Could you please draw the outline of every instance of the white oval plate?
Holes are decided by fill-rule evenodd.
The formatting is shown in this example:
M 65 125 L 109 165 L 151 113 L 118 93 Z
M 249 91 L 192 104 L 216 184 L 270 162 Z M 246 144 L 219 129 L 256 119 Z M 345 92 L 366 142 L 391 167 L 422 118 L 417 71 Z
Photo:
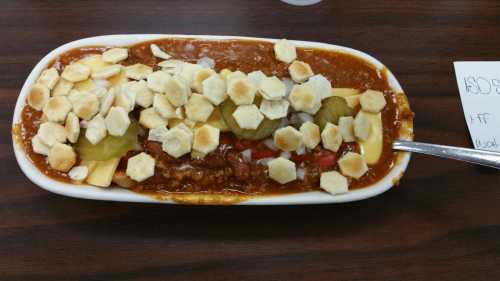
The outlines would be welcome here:
M 14 152 L 18 163 L 23 172 L 32 182 L 46 190 L 58 194 L 77 198 L 114 201 L 154 203 L 167 203 L 174 204 L 177 202 L 170 200 L 162 200 L 136 193 L 120 188 L 100 188 L 88 185 L 77 185 L 60 182 L 46 176 L 37 169 L 25 153 L 21 145 L 13 139 Z M 72 49 L 87 46 L 129 46 L 144 41 L 166 38 L 187 38 L 214 40 L 235 39 L 258 40 L 274 42 L 278 39 L 230 36 L 190 35 L 137 34 L 129 35 L 110 35 L 87 38 L 74 41 L 61 46 L 52 51 L 41 60 L 33 69 L 24 84 L 17 100 L 13 120 L 13 126 L 20 122 L 21 113 L 30 87 L 49 63 L 60 55 Z M 341 203 L 355 201 L 373 197 L 386 191 L 398 181 L 404 172 L 410 159 L 410 153 L 401 153 L 395 165 L 385 177 L 375 184 L 364 188 L 350 191 L 344 194 L 334 196 L 321 192 L 307 192 L 288 195 L 260 196 L 236 203 L 244 205 L 286 205 L 309 204 Z M 377 69 L 381 70 L 386 67 L 372 56 L 357 50 L 345 47 L 322 43 L 290 40 L 299 47 L 317 48 L 344 52 L 357 56 L 369 62 Z M 395 92 L 402 92 L 402 88 L 392 73 L 387 71 L 389 83 Z

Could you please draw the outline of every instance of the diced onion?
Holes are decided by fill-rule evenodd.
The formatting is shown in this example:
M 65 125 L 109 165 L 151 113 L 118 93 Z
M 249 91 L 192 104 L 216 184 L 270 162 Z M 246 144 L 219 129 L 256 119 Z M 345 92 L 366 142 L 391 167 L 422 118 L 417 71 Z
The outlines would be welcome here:
M 204 56 L 197 60 L 197 64 L 205 68 L 214 68 L 215 66 L 215 62 L 212 58 L 206 57 Z
M 241 153 L 245 162 L 250 162 L 252 158 L 252 153 L 250 149 L 245 149 L 247 150 L 243 150 Z
M 285 84 L 286 90 L 285 98 L 288 98 L 289 95 L 294 85 L 294 84 L 293 80 L 292 80 L 288 78 L 283 78 L 282 81 Z
M 183 164 L 177 168 L 180 170 L 182 170 L 194 168 L 189 164 Z
M 190 43 L 189 43 L 187 44 L 186 44 L 184 48 L 185 50 L 185 51 L 189 52 L 194 50 L 194 45 Z
M 300 122 L 299 118 L 298 117 L 297 113 L 291 113 L 289 119 L 289 123 L 296 127 L 298 127 Z
M 80 127 L 83 128 L 87 128 L 88 126 L 89 121 L 83 120 L 81 120 L 80 123 Z
M 88 174 L 88 170 L 87 166 L 75 166 L 70 170 L 68 174 L 71 179 L 74 180 L 78 181 L 82 181 L 86 178 Z
M 278 149 L 275 144 L 273 138 L 268 138 L 263 141 L 264 145 L 266 145 L 269 149 L 274 150 L 278 150 Z
M 267 166 L 267 165 L 270 161 L 274 159 L 275 158 L 269 157 L 267 158 L 263 158 L 256 161 L 257 164 L 261 164 L 262 165 Z
M 289 120 L 287 118 L 283 118 L 282 117 L 281 122 L 279 127 L 281 128 L 283 127 L 287 127 L 289 124 Z
M 301 123 L 301 125 L 304 123 L 309 122 L 313 122 L 314 119 L 312 115 L 308 114 L 309 113 L 299 112 L 301 113 L 297 113 L 298 118 Z
M 280 155 L 282 157 L 286 159 L 290 159 L 291 155 L 290 152 L 286 151 L 282 151 Z
M 305 176 L 305 169 L 301 168 L 297 168 L 296 173 L 298 179 L 303 180 L 304 180 Z
M 295 112 L 291 114 L 290 113 L 289 121 L 293 126 L 298 128 L 304 123 L 309 122 L 313 122 L 314 119 L 313 116 L 307 113 L 301 112 Z
M 296 154 L 299 155 L 304 155 L 305 153 L 305 147 L 306 146 L 302 145 L 296 150 Z

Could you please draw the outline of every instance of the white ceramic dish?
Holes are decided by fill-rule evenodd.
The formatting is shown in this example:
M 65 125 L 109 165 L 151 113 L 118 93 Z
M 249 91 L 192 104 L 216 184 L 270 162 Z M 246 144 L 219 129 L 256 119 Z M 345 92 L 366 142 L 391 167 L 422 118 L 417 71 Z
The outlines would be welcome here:
M 176 203 L 171 200 L 161 200 L 119 188 L 100 188 L 88 185 L 77 185 L 60 182 L 47 177 L 36 168 L 25 153 L 21 145 L 13 141 L 15 154 L 18 164 L 26 176 L 35 184 L 51 192 L 67 196 L 86 199 L 131 202 L 158 203 Z M 229 36 L 185 35 L 137 34 L 131 35 L 111 35 L 94 37 L 77 40 L 58 47 L 43 58 L 34 68 L 24 83 L 16 104 L 13 120 L 13 126 L 20 122 L 21 112 L 24 106 L 28 90 L 40 74 L 52 60 L 69 50 L 80 47 L 101 45 L 112 46 L 126 46 L 145 41 L 171 37 L 216 40 L 232 39 L 261 40 L 275 43 L 276 39 Z M 345 194 L 334 196 L 321 192 L 308 192 L 289 195 L 281 195 L 256 197 L 236 203 L 246 205 L 285 205 L 339 203 L 355 201 L 373 197 L 386 191 L 398 181 L 404 172 L 410 159 L 410 153 L 401 153 L 395 165 L 385 177 L 375 184 L 365 188 L 351 191 Z M 318 48 L 339 51 L 354 55 L 367 61 L 381 71 L 385 67 L 381 62 L 369 55 L 360 51 L 345 47 L 322 43 L 292 40 L 293 43 L 300 47 Z M 387 71 L 390 86 L 397 92 L 402 92 L 402 88 L 392 73 Z M 412 138 L 410 133 L 406 138 Z

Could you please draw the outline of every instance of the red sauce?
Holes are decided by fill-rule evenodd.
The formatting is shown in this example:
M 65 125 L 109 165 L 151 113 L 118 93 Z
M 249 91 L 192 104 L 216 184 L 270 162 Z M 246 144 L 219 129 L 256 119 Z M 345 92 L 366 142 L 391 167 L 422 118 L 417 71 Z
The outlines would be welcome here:
M 21 115 L 22 121 L 19 128 L 19 133 L 25 149 L 29 157 L 38 169 L 48 176 L 55 179 L 66 182 L 70 182 L 70 178 L 66 174 L 53 169 L 50 167 L 47 161 L 47 157 L 43 155 L 35 153 L 32 148 L 31 139 L 35 136 L 42 121 L 42 112 L 34 110 L 29 106 L 25 106 L 23 110 Z
M 134 184 L 131 188 L 136 191 L 159 194 L 178 193 L 230 193 L 263 194 L 289 193 L 313 190 L 319 190 L 319 173 L 325 169 L 318 166 L 318 158 L 329 152 L 319 147 L 303 155 L 291 154 L 298 167 L 306 168 L 306 178 L 302 181 L 296 181 L 283 185 L 278 184 L 267 177 L 266 166 L 255 164 L 249 164 L 249 176 L 245 178 L 235 172 L 230 163 L 235 160 L 233 154 L 241 155 L 240 151 L 247 148 L 264 153 L 268 149 L 261 141 L 253 142 L 239 140 L 232 134 L 226 133 L 221 136 L 219 148 L 201 160 L 194 160 L 189 156 L 174 159 L 161 150 L 159 143 L 142 140 L 143 150 L 153 154 L 159 164 L 153 177 L 141 183 Z M 318 49 L 297 48 L 298 59 L 309 63 L 315 73 L 320 73 L 329 79 L 334 87 L 378 90 L 383 92 L 386 98 L 387 104 L 382 113 L 384 145 L 382 155 L 378 163 L 369 167 L 369 171 L 360 180 L 351 180 L 350 189 L 360 188 L 375 183 L 387 174 L 395 162 L 396 154 L 391 147 L 392 141 L 397 135 L 401 121 L 394 92 L 390 89 L 385 72 L 380 73 L 364 60 L 348 54 Z M 267 42 L 236 40 L 214 41 L 187 39 L 166 39 L 153 42 L 177 59 L 195 63 L 200 57 L 208 57 L 215 60 L 215 70 L 219 71 L 225 68 L 242 71 L 246 73 L 256 70 L 261 70 L 267 75 L 275 75 L 279 77 L 288 77 L 287 64 L 277 61 L 274 55 L 273 44 Z M 21 127 L 22 131 L 21 136 L 28 154 L 37 167 L 47 175 L 59 180 L 68 181 L 67 176 L 50 168 L 44 157 L 33 152 L 31 146 L 31 138 L 35 135 L 40 123 L 41 114 L 26 106 L 23 110 Z M 149 49 L 150 41 L 129 47 L 129 57 L 123 64 L 143 63 L 158 69 L 157 64 L 161 61 L 152 55 Z M 60 70 L 66 65 L 90 54 L 102 53 L 107 47 L 87 47 L 69 51 L 58 58 L 53 65 Z M 355 143 L 344 143 L 335 157 L 338 158 L 348 151 L 360 151 Z M 123 171 L 126 166 L 126 160 L 136 153 L 132 152 L 122 158 L 118 170 Z M 195 170 L 182 168 L 192 166 Z

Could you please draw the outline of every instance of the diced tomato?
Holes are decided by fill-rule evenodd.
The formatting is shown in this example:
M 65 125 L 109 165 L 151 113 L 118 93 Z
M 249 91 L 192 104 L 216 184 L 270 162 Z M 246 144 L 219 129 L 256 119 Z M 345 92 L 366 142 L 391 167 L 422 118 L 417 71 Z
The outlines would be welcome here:
M 300 163 L 304 161 L 305 159 L 306 154 L 298 155 L 297 153 L 293 152 L 291 154 L 290 160 L 296 163 Z
M 304 154 L 300 155 L 295 152 L 292 152 L 291 155 L 290 160 L 296 163 L 306 162 L 315 160 L 314 155 L 315 154 L 311 151 L 306 151 Z
M 235 149 L 239 151 L 242 151 L 246 149 L 254 147 L 254 142 L 253 142 L 249 140 L 240 139 L 235 142 Z
M 336 153 L 327 151 L 323 151 L 318 155 L 317 156 L 317 162 L 319 167 L 323 170 L 325 170 L 332 167 L 336 164 L 337 158 L 337 157 Z
M 270 157 L 274 157 L 278 156 L 280 152 L 269 149 L 252 149 L 252 158 L 253 160 L 257 160 Z

